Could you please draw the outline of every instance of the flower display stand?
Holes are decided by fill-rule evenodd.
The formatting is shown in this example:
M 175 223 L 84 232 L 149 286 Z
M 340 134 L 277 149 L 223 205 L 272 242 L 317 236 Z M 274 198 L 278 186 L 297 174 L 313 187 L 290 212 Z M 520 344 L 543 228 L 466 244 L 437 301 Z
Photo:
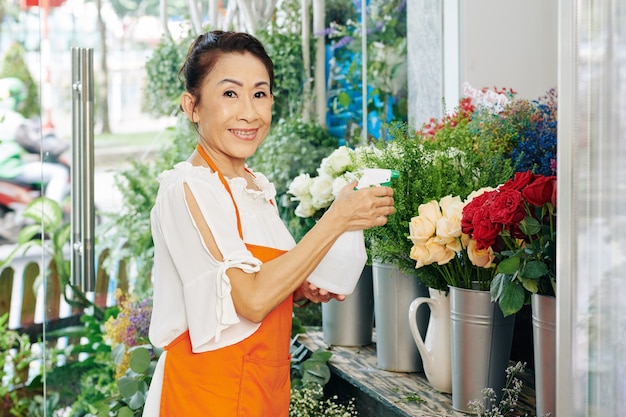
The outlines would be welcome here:
M 332 346 L 332 355 L 328 363 L 331 370 L 331 380 L 325 387 L 326 395 L 332 396 L 337 395 L 340 401 L 354 399 L 359 417 L 413 417 L 417 416 L 430 417 L 467 417 L 467 414 L 453 410 L 451 394 L 442 393 L 434 389 L 422 372 L 395 372 L 383 370 L 378 367 L 376 350 L 377 332 L 373 331 L 373 344 L 362 347 L 354 347 Z M 526 370 L 519 375 L 523 383 L 523 388 L 515 415 L 535 416 L 534 391 L 532 387 L 533 375 L 531 371 Z M 309 328 L 298 340 L 312 352 L 320 349 L 328 349 L 328 345 L 324 342 L 321 329 Z

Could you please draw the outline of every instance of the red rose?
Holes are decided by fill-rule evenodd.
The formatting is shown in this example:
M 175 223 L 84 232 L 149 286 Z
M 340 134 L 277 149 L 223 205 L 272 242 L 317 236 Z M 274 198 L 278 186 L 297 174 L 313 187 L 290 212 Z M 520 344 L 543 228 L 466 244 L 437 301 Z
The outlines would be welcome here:
M 536 176 L 529 171 L 525 172 L 516 172 L 514 178 L 509 180 L 500 187 L 498 188 L 501 190 L 508 189 L 521 190 L 529 184 L 532 183 Z
M 530 204 L 534 206 L 540 207 L 547 203 L 552 202 L 553 198 L 556 194 L 556 176 L 538 176 L 535 181 L 525 187 L 522 191 L 522 195 L 528 202 Z
M 488 218 L 488 213 L 486 212 L 488 209 L 483 207 L 483 208 L 475 213 L 474 229 L 473 232 L 472 237 L 476 242 L 476 248 L 479 250 L 488 248 L 494 244 L 500 232 L 501 226 L 492 222 Z M 484 210 L 484 214 L 480 212 Z
M 475 197 L 467 204 L 463 207 L 461 223 L 462 232 L 469 235 L 472 235 L 474 228 L 474 221 L 479 221 L 475 216 L 477 211 L 481 210 L 482 207 L 489 207 L 495 197 L 496 191 L 487 191 Z M 481 211 L 482 215 L 488 220 L 488 211 Z
M 490 221 L 504 225 L 512 225 L 517 224 L 523 220 L 525 216 L 525 212 L 524 201 L 521 193 L 515 189 L 512 188 L 508 189 L 500 190 L 496 198 L 490 207 Z

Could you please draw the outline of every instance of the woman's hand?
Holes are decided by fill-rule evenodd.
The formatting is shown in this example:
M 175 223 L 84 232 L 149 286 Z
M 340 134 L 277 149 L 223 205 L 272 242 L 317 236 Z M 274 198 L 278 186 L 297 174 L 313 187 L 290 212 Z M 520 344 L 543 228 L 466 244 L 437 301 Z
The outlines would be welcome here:
M 387 222 L 387 217 L 395 212 L 394 206 L 393 191 L 392 187 L 382 186 L 377 186 L 354 190 L 358 182 L 354 182 L 344 187 L 334 201 L 325 215 L 328 214 L 334 217 L 343 226 L 344 230 L 357 230 L 368 229 L 372 227 L 385 225 Z
M 307 281 L 304 281 L 299 289 L 294 295 L 294 300 L 298 301 L 305 298 L 315 303 L 326 302 L 330 301 L 331 299 L 335 299 L 339 301 L 345 300 L 346 296 L 337 294 L 331 293 L 324 289 L 319 288 L 313 284 Z

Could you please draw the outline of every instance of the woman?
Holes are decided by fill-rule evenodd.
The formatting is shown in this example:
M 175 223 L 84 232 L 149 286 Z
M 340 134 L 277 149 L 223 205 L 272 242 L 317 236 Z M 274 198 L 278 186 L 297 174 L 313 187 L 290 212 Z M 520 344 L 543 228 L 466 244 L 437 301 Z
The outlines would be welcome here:
M 345 298 L 308 284 L 306 280 L 339 235 L 345 231 L 385 225 L 387 215 L 393 213 L 392 190 L 385 186 L 354 191 L 355 182 L 345 188 L 322 218 L 297 245 L 280 219 L 274 200 L 275 190 L 266 177 L 247 168 L 246 161 L 262 143 L 270 129 L 274 82 L 273 65 L 260 42 L 249 34 L 215 31 L 201 35 L 192 43 L 181 71 L 185 86 L 180 102 L 181 108 L 196 128 L 199 137 L 196 149 L 187 160 L 159 175 L 160 187 L 152 213 L 152 230 L 155 247 L 154 303 L 149 337 L 155 346 L 165 348 L 155 372 L 144 412 L 144 416 L 264 416 L 279 417 L 288 415 L 290 358 L 289 351 L 293 302 L 306 299 L 316 302 Z

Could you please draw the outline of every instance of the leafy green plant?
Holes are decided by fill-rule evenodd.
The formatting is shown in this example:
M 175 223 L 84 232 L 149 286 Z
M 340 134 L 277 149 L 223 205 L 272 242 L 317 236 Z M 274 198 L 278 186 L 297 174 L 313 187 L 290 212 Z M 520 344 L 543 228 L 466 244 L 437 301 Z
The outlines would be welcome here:
M 488 146 L 466 128 L 469 115 L 459 111 L 456 116 L 445 120 L 442 127 L 436 130 L 435 139 L 421 131 L 414 131 L 405 123 L 396 123 L 389 126 L 388 135 L 392 140 L 375 142 L 379 153 L 368 153 L 368 166 L 381 167 L 392 167 L 400 172 L 400 177 L 393 181 L 395 213 L 388 217 L 388 223 L 383 227 L 366 230 L 365 236 L 369 243 L 370 258 L 386 263 L 391 263 L 404 272 L 415 271 L 415 263 L 410 257 L 412 243 L 408 237 L 411 218 L 418 215 L 420 205 L 431 200 L 438 200 L 447 195 L 460 196 L 463 200 L 473 191 L 486 186 L 496 186 L 512 176 L 512 163 L 496 149 L 489 150 Z M 434 269 L 427 267 L 420 268 L 418 276 L 425 284 L 434 288 L 447 289 L 445 281 Z
M 40 106 L 39 87 L 32 76 L 24 58 L 26 54 L 24 46 L 17 42 L 13 42 L 6 51 L 0 69 L 0 78 L 14 77 L 23 81 L 27 89 L 27 96 L 24 101 L 23 105 L 20 109 L 20 113 L 27 118 L 39 116 L 41 111 Z
M 8 264 L 17 256 L 25 253 L 32 247 L 41 247 L 47 255 L 47 259 L 51 259 L 46 273 L 54 274 L 59 280 L 60 288 L 70 290 L 61 292 L 66 302 L 73 307 L 83 309 L 93 306 L 95 315 L 102 317 L 104 312 L 92 302 L 79 287 L 73 284 L 70 279 L 71 273 L 71 264 L 66 255 L 66 250 L 69 244 L 71 235 L 71 224 L 64 220 L 61 206 L 57 202 L 46 197 L 40 197 L 31 202 L 24 210 L 22 214 L 25 219 L 29 219 L 33 222 L 25 226 L 18 234 L 16 247 L 10 252 L 4 260 L 0 261 L 0 269 Z
M 146 63 L 146 84 L 143 90 L 144 94 L 143 110 L 154 116 L 169 116 L 175 114 L 179 107 L 179 99 L 184 90 L 184 86 L 178 77 L 179 70 L 184 62 L 191 39 L 189 36 L 184 37 L 178 42 L 168 38 L 162 38 L 153 51 Z
M 3 383 L 0 386 L 0 416 L 17 416 L 22 415 L 29 408 L 29 404 L 34 393 L 32 389 L 31 383 L 28 379 L 29 366 L 31 362 L 36 356 L 33 352 L 28 335 L 21 335 L 17 332 L 8 328 L 8 313 L 0 316 L 0 379 Z

